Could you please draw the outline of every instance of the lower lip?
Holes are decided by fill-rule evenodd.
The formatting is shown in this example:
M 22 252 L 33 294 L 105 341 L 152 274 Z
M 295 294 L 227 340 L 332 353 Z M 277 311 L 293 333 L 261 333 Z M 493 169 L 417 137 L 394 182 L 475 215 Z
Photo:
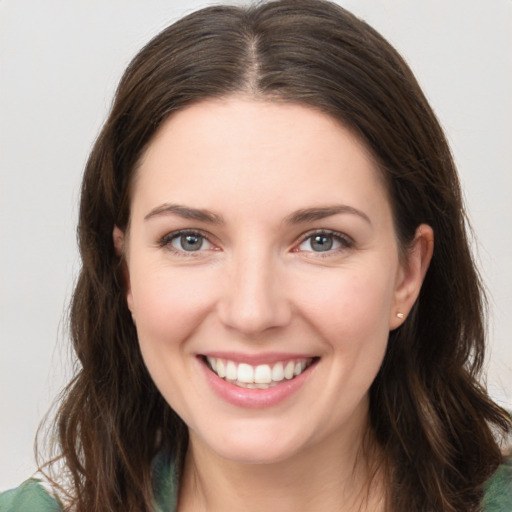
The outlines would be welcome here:
M 284 380 L 280 383 L 272 387 L 265 389 L 254 389 L 244 388 L 231 383 L 217 376 L 207 365 L 202 359 L 199 359 L 207 380 L 212 389 L 220 398 L 233 405 L 240 407 L 256 409 L 276 406 L 297 392 L 309 377 L 312 369 L 316 362 L 312 364 L 302 373 L 298 376 L 290 380 Z

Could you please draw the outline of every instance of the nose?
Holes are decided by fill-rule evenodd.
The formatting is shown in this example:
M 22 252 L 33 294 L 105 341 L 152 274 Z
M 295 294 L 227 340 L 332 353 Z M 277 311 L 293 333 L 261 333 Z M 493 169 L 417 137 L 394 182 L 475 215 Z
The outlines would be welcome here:
M 254 251 L 244 251 L 244 253 L 235 257 L 227 270 L 224 293 L 219 305 L 219 315 L 222 322 L 226 327 L 233 329 L 246 336 L 254 337 L 268 330 L 286 326 L 290 322 L 292 315 L 292 308 L 286 293 L 284 270 L 279 262 L 270 255 Z

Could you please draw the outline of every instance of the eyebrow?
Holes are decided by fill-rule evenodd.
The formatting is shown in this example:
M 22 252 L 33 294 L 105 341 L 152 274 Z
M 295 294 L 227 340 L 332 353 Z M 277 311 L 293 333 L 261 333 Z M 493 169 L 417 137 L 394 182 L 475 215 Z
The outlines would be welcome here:
M 205 209 L 198 209 L 175 204 L 164 203 L 150 211 L 143 219 L 147 220 L 157 216 L 172 214 L 176 215 L 185 219 L 190 219 L 212 224 L 223 224 L 224 220 L 221 216 L 209 211 Z
M 285 218 L 285 222 L 289 224 L 297 224 L 315 221 L 339 214 L 349 214 L 356 215 L 365 220 L 368 224 L 372 225 L 370 218 L 362 211 L 347 205 L 332 205 L 334 206 L 320 207 L 316 207 L 298 210 Z
M 365 213 L 357 209 L 347 205 L 332 205 L 334 206 L 317 207 L 302 209 L 292 213 L 284 219 L 285 223 L 290 224 L 298 224 L 310 222 L 323 219 L 338 214 L 350 214 L 357 215 L 371 225 L 371 221 Z M 143 219 L 147 220 L 157 216 L 173 214 L 185 219 L 195 220 L 211 224 L 221 225 L 225 223 L 223 217 L 208 210 L 188 207 L 182 205 L 165 203 L 150 211 Z

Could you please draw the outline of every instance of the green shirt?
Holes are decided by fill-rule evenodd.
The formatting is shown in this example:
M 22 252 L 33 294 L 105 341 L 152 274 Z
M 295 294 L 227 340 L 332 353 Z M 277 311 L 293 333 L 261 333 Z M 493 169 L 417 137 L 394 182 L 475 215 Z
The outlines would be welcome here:
M 63 508 L 59 500 L 48 491 L 38 479 L 30 479 L 17 488 L 0 494 L 0 512 L 62 512 Z M 512 457 L 505 464 L 501 466 L 487 484 L 483 504 L 483 512 L 512 512 Z M 163 458 L 159 458 L 155 462 L 153 469 L 154 479 L 154 492 L 156 499 L 155 512 L 176 512 L 177 497 L 178 493 L 177 484 L 177 476 L 173 465 Z

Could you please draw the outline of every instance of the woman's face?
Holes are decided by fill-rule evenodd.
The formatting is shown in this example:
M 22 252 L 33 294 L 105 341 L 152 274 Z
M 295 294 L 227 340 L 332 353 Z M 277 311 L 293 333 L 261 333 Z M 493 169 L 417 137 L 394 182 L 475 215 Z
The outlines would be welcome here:
M 282 460 L 325 442 L 352 442 L 363 431 L 368 412 L 368 391 L 385 355 L 389 331 L 401 324 L 396 312 L 408 312 L 421 284 L 421 263 L 401 266 L 389 200 L 379 173 L 363 145 L 350 132 L 328 116 L 308 107 L 230 97 L 198 103 L 174 114 L 160 129 L 142 160 L 134 183 L 129 232 L 123 236 L 116 228 L 114 239 L 118 248 L 124 243 L 127 257 L 128 304 L 135 321 L 143 357 L 157 388 L 189 427 L 192 443 L 232 460 L 247 462 L 270 462 Z

